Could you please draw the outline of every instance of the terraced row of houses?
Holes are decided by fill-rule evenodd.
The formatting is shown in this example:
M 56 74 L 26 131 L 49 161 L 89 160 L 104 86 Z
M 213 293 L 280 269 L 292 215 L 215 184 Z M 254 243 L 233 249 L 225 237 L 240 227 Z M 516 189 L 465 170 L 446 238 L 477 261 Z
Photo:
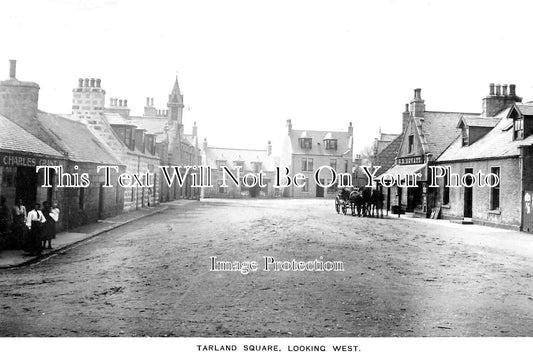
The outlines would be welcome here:
M 0 193 L 4 209 L 11 209 L 19 199 L 30 211 L 35 202 L 57 201 L 62 212 L 57 226 L 59 230 L 65 230 L 125 212 L 156 205 L 163 201 L 178 199 L 198 199 L 200 192 L 186 184 L 181 187 L 174 185 L 170 187 L 160 179 L 159 165 L 201 165 L 201 154 L 198 146 L 197 127 L 193 125 L 191 134 L 185 133 L 183 119 L 183 97 L 176 78 L 165 109 L 156 109 L 153 105 L 153 98 L 148 101 L 142 116 L 132 116 L 126 99 L 110 98 L 106 107 L 106 92 L 103 88 L 101 79 L 91 78 L 80 78 L 77 85 L 72 91 L 72 111 L 69 115 L 48 113 L 39 109 L 39 96 L 40 86 L 35 82 L 18 80 L 16 73 L 16 61 L 12 60 L 10 64 L 9 79 L 0 82 Z M 112 187 L 105 187 L 105 173 L 96 171 L 98 166 L 114 166 L 110 173 L 111 182 L 116 182 L 118 175 L 125 172 L 140 177 L 142 184 L 121 187 L 116 184 Z M 59 177 L 57 171 L 50 171 L 51 187 L 43 187 L 44 171 L 36 172 L 36 165 L 61 166 L 63 176 Z M 65 187 L 71 179 L 71 186 L 82 173 L 87 173 L 90 184 L 86 187 Z M 5 234 L 9 227 L 6 222 L 0 229 L 0 234 Z
M 413 97 L 402 115 L 402 133 L 385 147 L 374 157 L 373 164 L 381 167 L 377 174 L 378 178 L 404 177 L 408 174 L 420 174 L 415 186 L 407 186 L 405 179 L 390 187 L 387 182 L 379 188 L 384 192 L 386 208 L 396 213 L 408 212 L 416 216 L 430 218 L 443 218 L 462 223 L 475 223 L 533 232 L 533 212 L 531 208 L 533 193 L 533 102 L 524 103 L 516 93 L 516 85 L 489 84 L 489 94 L 482 99 L 481 111 L 477 113 L 434 111 L 427 110 L 420 89 L 415 89 Z

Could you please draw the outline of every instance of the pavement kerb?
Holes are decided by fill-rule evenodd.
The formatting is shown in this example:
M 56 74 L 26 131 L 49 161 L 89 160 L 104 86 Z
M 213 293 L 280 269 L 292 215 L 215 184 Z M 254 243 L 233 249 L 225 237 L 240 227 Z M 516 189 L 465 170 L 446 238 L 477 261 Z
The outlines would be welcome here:
M 36 256 L 21 263 L 12 265 L 4 266 L 0 266 L 0 269 L 12 269 L 21 267 L 31 265 L 54 256 L 64 251 L 72 248 L 78 245 L 88 241 L 93 238 L 97 236 L 115 229 L 137 220 L 157 214 L 161 213 L 169 208 L 168 206 L 160 206 L 157 210 L 150 212 L 145 215 L 143 215 L 129 219 L 125 221 L 111 224 L 110 226 L 98 231 L 93 233 L 89 233 L 86 237 L 82 239 L 72 243 L 42 254 L 41 256 Z

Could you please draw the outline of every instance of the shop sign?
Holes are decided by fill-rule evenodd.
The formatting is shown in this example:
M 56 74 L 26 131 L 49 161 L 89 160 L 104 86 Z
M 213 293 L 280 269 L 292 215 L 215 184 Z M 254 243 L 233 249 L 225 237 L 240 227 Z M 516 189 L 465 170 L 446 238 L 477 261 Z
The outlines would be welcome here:
M 421 156 L 403 157 L 398 158 L 397 163 L 400 165 L 406 165 L 419 164 L 423 164 L 424 162 L 424 155 L 419 155 Z
M 0 166 L 18 166 L 23 167 L 46 166 L 56 166 L 60 165 L 59 160 L 43 157 L 39 157 L 30 155 L 10 154 L 0 153 Z

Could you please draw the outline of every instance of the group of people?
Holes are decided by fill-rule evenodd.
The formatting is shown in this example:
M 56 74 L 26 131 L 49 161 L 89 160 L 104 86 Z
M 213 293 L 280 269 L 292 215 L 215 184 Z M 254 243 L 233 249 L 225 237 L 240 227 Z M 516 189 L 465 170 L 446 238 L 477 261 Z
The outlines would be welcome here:
M 60 211 L 56 201 L 53 204 L 48 201 L 43 202 L 42 209 L 41 204 L 36 203 L 33 209 L 27 212 L 22 200 L 18 199 L 10 212 L 6 205 L 6 201 L 5 197 L 0 197 L 0 233 L 9 234 L 13 247 L 24 250 L 33 255 L 40 255 L 44 249 L 52 249 L 52 241 L 56 236 L 56 224 L 59 219 Z

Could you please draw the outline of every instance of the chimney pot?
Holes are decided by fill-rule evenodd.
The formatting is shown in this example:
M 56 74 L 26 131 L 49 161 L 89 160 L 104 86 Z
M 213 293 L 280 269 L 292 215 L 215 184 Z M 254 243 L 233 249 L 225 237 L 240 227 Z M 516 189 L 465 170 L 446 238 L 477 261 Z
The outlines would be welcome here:
M 490 83 L 489 86 L 489 95 L 491 96 L 495 95 L 495 90 L 494 92 L 495 87 L 495 84 L 494 83 Z
M 405 105 L 405 111 L 404 112 L 408 113 L 409 111 L 409 105 L 407 102 Z
M 10 79 L 16 79 L 16 60 L 10 60 L 10 70 L 9 75 Z
M 119 101 L 119 105 L 118 106 L 122 107 L 123 101 L 121 98 Z
M 83 78 L 80 78 L 78 79 L 79 83 L 78 87 L 81 87 L 79 88 L 83 87 Z
M 113 106 L 113 98 L 110 98 L 109 101 L 109 105 L 112 106 Z
M 91 78 L 90 83 L 91 87 L 95 87 L 95 78 Z
M 507 90 L 508 86 L 507 85 L 503 85 L 502 88 L 502 94 L 503 96 L 507 96 Z
M 509 92 L 510 90 L 509 94 L 511 97 L 515 97 L 516 95 L 516 85 L 514 84 L 510 84 L 509 87 Z
M 84 85 L 85 87 L 89 87 L 89 80 L 90 79 L 86 78 L 84 80 Z
M 421 89 L 419 88 L 415 89 L 414 90 L 414 98 L 415 100 L 420 99 L 421 99 Z
M 96 79 L 96 87 L 99 88 L 101 87 L 101 79 Z
M 495 86 L 496 90 L 496 96 L 500 96 L 501 94 L 501 86 L 502 85 L 498 84 Z
M 124 99 L 123 104 L 124 102 L 124 107 L 127 107 L 127 103 L 129 101 L 126 99 Z
M 154 106 L 154 99 L 152 96 L 151 101 L 151 106 Z

